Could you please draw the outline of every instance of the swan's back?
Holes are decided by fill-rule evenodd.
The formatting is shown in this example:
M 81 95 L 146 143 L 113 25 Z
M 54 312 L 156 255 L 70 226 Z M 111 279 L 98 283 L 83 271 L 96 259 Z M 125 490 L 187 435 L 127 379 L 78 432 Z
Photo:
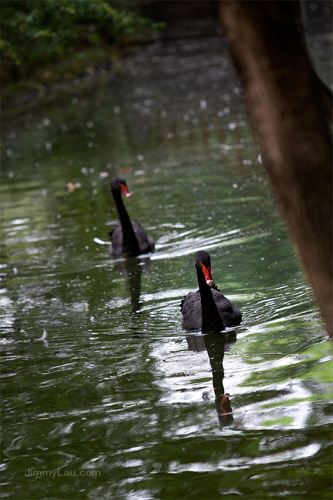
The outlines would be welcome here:
M 145 231 L 139 223 L 135 221 L 132 221 L 132 226 L 134 230 L 139 246 L 141 253 L 146 253 L 151 252 L 154 250 L 154 246 L 155 246 L 153 238 L 147 235 Z
M 218 290 L 213 289 L 212 291 L 215 303 L 225 326 L 236 326 L 240 324 L 242 320 L 242 316 L 241 312 L 237 306 L 227 298 Z
M 199 290 L 196 292 L 191 292 L 185 297 L 181 303 L 182 321 L 182 327 L 187 330 L 196 330 L 201 329 L 202 323 L 202 316 L 201 305 L 200 292 Z
M 146 233 L 142 227 L 139 223 L 135 221 L 131 221 L 132 226 L 139 245 L 140 253 L 148 253 L 154 251 L 154 240 L 149 236 Z M 119 256 L 123 255 L 123 231 L 121 226 L 118 222 L 109 234 L 111 239 L 110 254 L 115 256 Z
M 181 303 L 182 321 L 182 328 L 189 330 L 197 330 L 202 328 L 202 314 L 200 292 L 198 289 L 198 291 L 189 293 Z M 211 291 L 220 316 L 222 319 L 224 326 L 236 326 L 240 324 L 242 320 L 242 315 L 238 307 L 222 294 L 218 289 L 212 288 Z

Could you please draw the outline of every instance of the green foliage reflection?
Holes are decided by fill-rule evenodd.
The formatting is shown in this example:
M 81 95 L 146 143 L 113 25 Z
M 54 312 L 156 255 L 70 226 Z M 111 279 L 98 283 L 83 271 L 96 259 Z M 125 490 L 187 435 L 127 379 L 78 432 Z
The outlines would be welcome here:
M 38 67 L 56 61 L 60 58 L 68 56 L 76 50 L 86 47 L 117 42 L 125 36 L 142 31 L 148 28 L 157 29 L 159 25 L 138 13 L 135 4 L 124 1 L 98 0 L 89 1 L 55 0 L 40 1 L 30 0 L 12 0 L 2 2 L 1 11 L 1 38 L 0 45 L 6 72 L 15 77 L 27 77 Z

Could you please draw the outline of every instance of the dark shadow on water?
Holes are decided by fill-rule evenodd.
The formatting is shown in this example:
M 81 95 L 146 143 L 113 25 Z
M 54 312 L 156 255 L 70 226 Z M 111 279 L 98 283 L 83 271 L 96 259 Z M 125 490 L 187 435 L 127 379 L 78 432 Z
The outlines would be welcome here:
M 114 269 L 119 274 L 126 279 L 131 303 L 131 311 L 130 315 L 131 321 L 129 328 L 132 332 L 132 338 L 139 338 L 148 334 L 147 323 L 147 318 L 145 313 L 140 312 L 142 305 L 142 301 L 140 300 L 141 292 L 141 281 L 142 275 L 149 272 L 151 265 L 151 259 L 146 257 L 144 259 L 132 257 L 119 261 L 115 262 Z
M 139 311 L 141 307 L 140 295 L 141 293 L 141 276 L 146 273 L 150 270 L 151 262 L 149 258 L 143 259 L 129 258 L 124 260 L 116 262 L 114 268 L 120 275 L 126 278 L 129 290 L 131 302 L 132 309 L 132 313 L 135 313 Z
M 213 387 L 215 395 L 215 402 L 218 419 L 221 426 L 226 426 L 232 424 L 233 420 L 233 414 L 231 404 L 229 399 L 229 395 L 225 392 L 223 383 L 224 375 L 223 360 L 225 351 L 230 349 L 230 346 L 236 342 L 236 332 L 232 330 L 227 332 L 202 335 L 187 335 L 188 348 L 192 351 L 199 352 L 206 350 L 208 354 L 212 371 L 213 381 Z M 202 396 L 205 397 L 205 392 Z

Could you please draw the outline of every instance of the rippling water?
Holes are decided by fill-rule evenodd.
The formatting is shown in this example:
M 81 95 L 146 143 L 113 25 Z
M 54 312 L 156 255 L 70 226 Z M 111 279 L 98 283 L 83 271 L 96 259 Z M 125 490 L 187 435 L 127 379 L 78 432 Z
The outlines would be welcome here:
M 1 297 L 3 436 L 2 441 L 2 498 L 82 499 L 159 499 L 235 497 L 262 498 L 331 498 L 331 387 L 332 377 L 331 348 L 294 250 L 250 138 L 239 88 L 220 41 L 194 41 L 145 49 L 126 59 L 113 78 L 103 74 L 95 85 L 66 94 L 60 103 L 45 105 L 8 126 L 5 135 L 2 192 L 2 224 Z M 193 255 L 199 248 L 210 251 L 215 283 L 243 312 L 243 324 L 221 336 L 184 332 L 181 327 L 180 300 L 197 287 Z M 117 219 L 109 187 L 112 175 L 123 174 L 135 196 L 125 202 L 131 216 L 139 221 L 156 242 L 156 253 L 134 259 L 109 259 L 106 245 L 108 232 Z M 323 70 L 329 43 L 319 36 L 313 42 Z M 196 72 L 205 61 L 205 74 Z

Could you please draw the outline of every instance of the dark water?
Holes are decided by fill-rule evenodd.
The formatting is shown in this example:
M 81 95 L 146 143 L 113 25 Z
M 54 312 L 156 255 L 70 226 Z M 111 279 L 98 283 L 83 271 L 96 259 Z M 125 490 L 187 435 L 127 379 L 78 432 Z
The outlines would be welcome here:
M 2 357 L 2 497 L 16 499 L 207 499 L 243 497 L 248 498 L 331 498 L 332 390 L 332 351 L 303 273 L 250 138 L 239 87 L 221 40 L 193 40 L 145 48 L 114 67 L 117 71 L 77 85 L 55 102 L 43 102 L 6 127 L 2 168 L 2 274 L 1 309 Z M 183 332 L 179 304 L 186 293 L 197 288 L 193 254 L 199 249 L 207 249 L 211 255 L 215 282 L 243 310 L 243 323 L 225 336 Z M 107 246 L 100 244 L 118 217 L 109 190 L 111 176 L 121 173 L 135 196 L 125 202 L 129 212 L 156 239 L 156 253 L 129 261 L 108 259 Z M 329 83 L 331 39 L 316 37 L 312 46 L 318 71 Z M 45 329 L 46 340 L 30 342 L 41 337 Z

